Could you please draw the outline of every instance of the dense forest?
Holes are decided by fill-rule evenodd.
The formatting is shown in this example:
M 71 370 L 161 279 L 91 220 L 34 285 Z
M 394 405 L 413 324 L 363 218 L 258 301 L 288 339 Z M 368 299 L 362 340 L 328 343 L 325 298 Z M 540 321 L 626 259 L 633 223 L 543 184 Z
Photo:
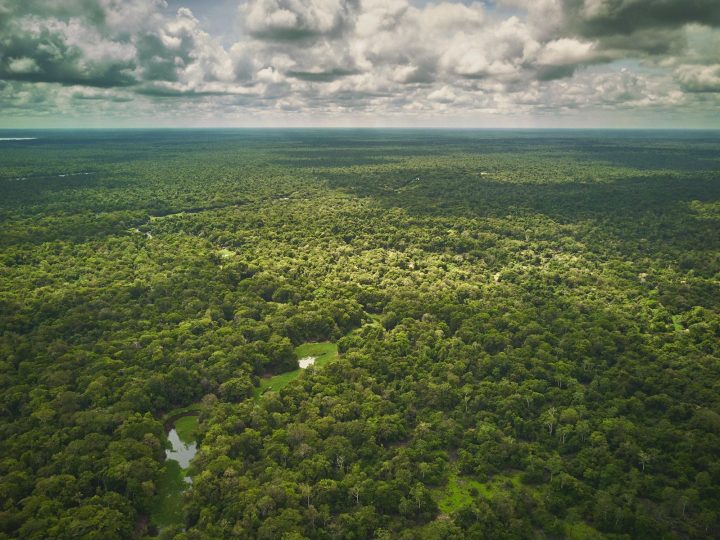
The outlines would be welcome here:
M 335 539 L 720 538 L 720 136 L 717 132 L 257 130 L 122 131 L 41 131 L 17 136 L 36 140 L 0 141 L 0 538 Z M 180 522 L 159 525 L 152 513 L 166 467 L 167 413 L 181 407 L 196 407 L 198 452 L 190 464 L 191 483 L 178 499 Z M 317 342 L 336 343 L 338 355 L 279 386 L 262 382 L 299 368 L 296 348 Z

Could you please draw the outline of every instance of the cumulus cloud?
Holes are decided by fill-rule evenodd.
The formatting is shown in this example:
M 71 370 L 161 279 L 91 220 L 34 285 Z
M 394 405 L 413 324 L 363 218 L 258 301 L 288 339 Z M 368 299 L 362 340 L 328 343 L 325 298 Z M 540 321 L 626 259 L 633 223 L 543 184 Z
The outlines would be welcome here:
M 570 23 L 583 35 L 587 37 L 623 34 L 628 34 L 647 28 L 676 28 L 689 23 L 698 23 L 710 25 L 720 25 L 720 4 L 715 0 L 562 0 L 566 15 Z
M 591 42 L 584 42 L 571 38 L 562 38 L 546 43 L 538 56 L 538 62 L 542 65 L 560 65 L 577 64 L 592 58 L 595 44 Z
M 675 71 L 675 75 L 682 88 L 691 92 L 720 92 L 720 63 L 713 65 L 685 65 L 681 66 Z
M 190 10 L 181 7 L 173 18 L 162 17 L 158 10 L 165 2 L 148 0 L 120 0 L 52 1 L 29 0 L 29 2 L 6 4 L 0 36 L 0 78 L 7 80 L 60 83 L 67 86 L 79 84 L 94 87 L 137 87 L 141 89 L 149 83 L 181 83 L 193 91 L 201 81 L 231 81 L 235 79 L 232 58 L 214 39 L 201 29 L 199 23 Z
M 86 27 L 79 18 L 65 20 L 27 16 L 4 25 L 0 48 L 3 52 L 0 61 L 0 79 L 23 80 L 37 82 L 55 82 L 63 84 L 74 84 L 78 83 L 102 87 L 127 86 L 137 82 L 133 72 L 134 65 L 133 61 L 134 51 L 130 44 L 106 39 L 96 27 Z
M 328 70 L 306 71 L 297 71 L 289 70 L 286 74 L 290 77 L 313 82 L 328 82 L 357 73 L 357 71 L 341 69 L 342 68 L 335 68 Z
M 34 58 L 24 57 L 16 58 L 8 57 L 7 62 L 7 69 L 10 73 L 18 75 L 25 75 L 39 72 L 40 68 Z
M 720 100 L 720 74 L 716 56 L 720 46 L 720 3 L 715 0 L 498 0 L 494 3 L 442 0 L 240 0 L 226 15 L 230 31 L 224 36 L 212 35 L 204 23 L 202 7 L 170 9 L 164 0 L 0 0 L 0 106 L 7 110 L 48 114 L 51 110 L 82 114 L 92 111 L 131 113 L 133 101 L 137 110 L 177 114 L 194 110 L 197 114 L 255 112 L 388 115 L 445 114 L 471 112 L 506 115 L 607 108 L 649 110 L 673 107 L 699 110 Z
M 357 4 L 351 0 L 254 0 L 241 5 L 240 11 L 247 29 L 255 37 L 268 40 L 291 41 L 337 35 L 349 26 L 356 10 Z

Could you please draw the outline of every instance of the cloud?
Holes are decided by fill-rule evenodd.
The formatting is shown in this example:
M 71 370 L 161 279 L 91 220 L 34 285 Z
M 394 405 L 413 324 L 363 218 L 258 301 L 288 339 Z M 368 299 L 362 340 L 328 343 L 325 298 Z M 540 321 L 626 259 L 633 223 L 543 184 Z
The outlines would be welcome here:
M 720 25 L 720 3 L 715 0 L 562 0 L 566 15 L 571 25 L 584 37 L 595 37 L 622 34 L 629 34 L 648 28 L 678 28 L 690 23 L 699 23 L 707 25 Z
M 81 101 L 107 101 L 115 103 L 125 103 L 133 101 L 133 95 L 127 91 L 119 93 L 113 90 L 83 87 L 78 88 L 73 88 L 70 96 L 72 100 Z
M 8 57 L 7 62 L 7 70 L 11 73 L 18 75 L 25 75 L 39 72 L 40 68 L 37 63 L 33 58 L 25 57 L 16 58 Z
M 715 103 L 719 94 L 717 54 L 720 43 L 720 2 L 696 0 L 497 0 L 500 10 L 487 3 L 464 1 L 354 0 L 240 0 L 228 19 L 238 18 L 233 35 L 215 36 L 207 31 L 202 4 L 197 4 L 198 14 L 184 7 L 171 12 L 163 0 L 0 0 L 0 107 L 12 114 L 84 114 L 101 113 L 167 115 L 189 114 L 245 117 L 253 113 L 353 115 L 488 114 L 500 115 L 543 114 L 548 111 L 615 110 L 701 110 Z
M 538 55 L 538 63 L 542 65 L 559 66 L 569 65 L 581 63 L 592 59 L 594 55 L 595 44 L 591 42 L 585 42 L 570 38 L 562 38 L 546 43 Z
M 325 71 L 297 71 L 289 70 L 287 73 L 288 76 L 294 78 L 312 82 L 330 82 L 343 77 L 359 73 L 356 71 L 350 70 L 346 70 L 339 68 L 335 68 Z
M 684 65 L 678 68 L 675 72 L 675 76 L 684 90 L 691 92 L 720 92 L 720 63 L 713 65 Z
M 538 67 L 537 76 L 538 80 L 545 81 L 569 77 L 582 65 L 602 59 L 596 50 L 596 43 L 583 41 L 572 38 L 561 38 L 547 43 L 537 52 L 536 60 Z
M 8 80 L 20 80 L 36 82 L 55 82 L 67 85 L 80 84 L 103 87 L 126 86 L 136 83 L 134 73 L 134 49 L 130 44 L 106 39 L 96 28 L 87 27 L 78 19 L 72 18 L 67 21 L 30 16 L 15 21 L 3 28 L 3 34 L 0 38 L 0 49 L 3 53 L 0 63 L 0 78 Z
M 0 47 L 0 78 L 7 80 L 59 83 L 66 86 L 79 85 L 102 88 L 135 87 L 140 94 L 150 92 L 161 83 L 179 83 L 189 94 L 202 92 L 202 84 L 219 81 L 230 82 L 235 80 L 235 70 L 232 57 L 214 38 L 202 30 L 199 23 L 190 10 L 181 7 L 173 18 L 164 16 L 158 11 L 165 2 L 136 0 L 122 1 L 118 0 L 50 1 L 30 0 L 26 3 L 13 3 L 1 26 Z
M 357 7 L 356 3 L 350 0 L 253 0 L 240 6 L 240 12 L 246 27 L 250 34 L 259 39 L 283 41 L 294 41 L 325 36 L 336 36 L 349 26 Z
M 629 34 L 622 33 L 604 36 L 597 41 L 599 50 L 606 51 L 609 56 L 617 58 L 626 57 L 630 55 L 645 57 L 659 57 L 674 54 L 682 54 L 687 46 L 686 34 L 682 28 L 645 28 Z

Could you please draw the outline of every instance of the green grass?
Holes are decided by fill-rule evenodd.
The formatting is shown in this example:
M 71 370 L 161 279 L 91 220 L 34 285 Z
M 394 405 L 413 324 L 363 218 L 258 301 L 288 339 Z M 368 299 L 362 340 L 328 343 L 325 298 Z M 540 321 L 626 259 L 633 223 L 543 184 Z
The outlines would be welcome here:
M 337 356 L 337 344 L 330 342 L 321 342 L 317 343 L 307 343 L 296 347 L 295 352 L 298 359 L 309 356 L 313 356 L 317 357 L 315 361 L 314 365 L 318 367 L 322 367 L 329 361 Z
M 321 367 L 325 365 L 332 359 L 337 357 L 337 345 L 332 342 L 320 342 L 316 343 L 306 343 L 295 348 L 296 357 L 299 359 L 309 356 L 316 356 L 314 367 Z M 255 391 L 255 397 L 258 398 L 269 389 L 273 391 L 279 391 L 299 376 L 305 370 L 299 369 L 287 372 L 267 378 L 262 379 L 259 386 Z
M 174 425 L 179 437 L 182 442 L 187 443 L 194 442 L 197 436 L 198 420 L 198 415 L 188 415 L 177 419 Z
M 261 379 L 259 387 L 255 391 L 256 398 L 260 396 L 265 392 L 271 389 L 273 391 L 279 391 L 298 377 L 302 370 L 298 369 L 293 371 L 288 372 L 267 378 Z
M 488 499 L 492 499 L 501 491 L 505 489 L 508 482 L 517 487 L 520 485 L 520 473 L 511 475 L 498 475 L 488 482 L 480 482 L 471 478 L 458 475 L 454 470 L 449 477 L 448 484 L 444 487 L 434 490 L 436 500 L 441 511 L 445 514 L 450 514 L 472 503 L 473 499 L 471 492 L 473 488 L 477 491 L 478 495 Z
M 182 497 L 187 485 L 184 480 L 185 473 L 176 461 L 166 461 L 157 485 L 157 492 L 153 498 L 150 507 L 151 522 L 161 528 L 178 524 L 182 524 L 184 519 Z
M 182 416 L 183 414 L 194 413 L 200 413 L 200 404 L 192 404 L 185 407 L 178 408 L 171 410 L 164 414 L 161 420 L 164 424 L 168 420 L 174 417 Z

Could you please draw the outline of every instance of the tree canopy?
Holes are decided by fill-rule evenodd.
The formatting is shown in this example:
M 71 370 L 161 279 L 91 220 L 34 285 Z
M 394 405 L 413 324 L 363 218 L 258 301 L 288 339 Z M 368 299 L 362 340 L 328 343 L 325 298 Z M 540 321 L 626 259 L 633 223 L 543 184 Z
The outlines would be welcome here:
M 149 131 L 143 132 L 49 132 L 35 141 L 2 142 L 0 163 L 0 538 L 129 538 L 155 534 L 183 540 L 210 538 L 709 538 L 720 536 L 720 228 L 720 140 L 716 134 L 554 132 Z M 193 483 L 183 498 L 184 524 L 156 532 L 145 526 L 165 458 L 164 412 L 195 404 L 200 408 L 199 452 L 192 465 Z M 256 395 L 263 378 L 298 369 L 295 346 L 324 341 L 337 342 L 339 356 L 282 387 Z

